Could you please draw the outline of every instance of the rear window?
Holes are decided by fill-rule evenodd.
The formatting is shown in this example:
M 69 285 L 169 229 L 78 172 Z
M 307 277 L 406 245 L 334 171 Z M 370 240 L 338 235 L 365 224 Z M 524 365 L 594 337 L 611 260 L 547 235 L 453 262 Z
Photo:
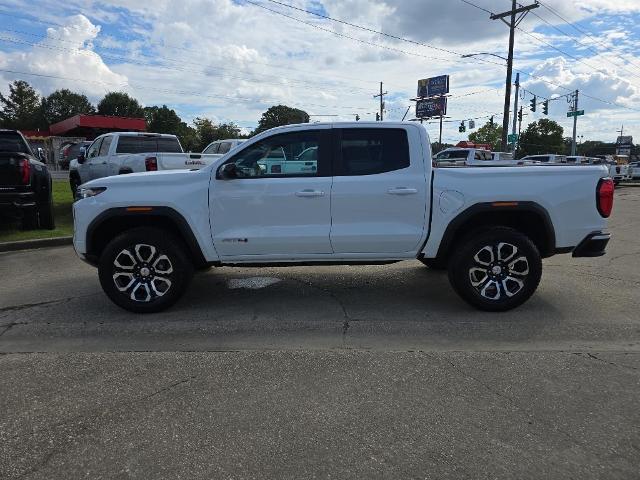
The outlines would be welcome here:
M 153 153 L 157 152 L 168 153 L 181 153 L 182 150 L 178 141 L 177 138 L 163 137 L 129 136 L 120 136 L 118 140 L 118 144 L 116 149 L 116 153 L 136 154 L 137 153 Z
M 408 136 L 404 129 L 374 129 L 357 128 L 355 129 L 341 129 L 341 139 L 340 143 L 341 155 L 336 169 L 338 175 L 369 175 L 399 170 L 410 166 Z
M 469 150 L 450 150 L 446 151 L 443 151 L 434 156 L 434 160 L 467 160 L 469 154 Z
M 20 135 L 14 132 L 0 132 L 0 152 L 30 153 L 29 149 Z

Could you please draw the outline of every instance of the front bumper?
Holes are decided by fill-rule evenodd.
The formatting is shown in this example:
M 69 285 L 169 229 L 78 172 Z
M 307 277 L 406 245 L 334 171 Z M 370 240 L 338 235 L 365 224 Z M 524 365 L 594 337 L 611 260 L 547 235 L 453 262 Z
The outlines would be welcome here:
M 611 237 L 611 233 L 599 232 L 593 232 L 583 239 L 577 247 L 573 250 L 572 255 L 574 257 L 596 257 L 604 255 L 606 247 Z

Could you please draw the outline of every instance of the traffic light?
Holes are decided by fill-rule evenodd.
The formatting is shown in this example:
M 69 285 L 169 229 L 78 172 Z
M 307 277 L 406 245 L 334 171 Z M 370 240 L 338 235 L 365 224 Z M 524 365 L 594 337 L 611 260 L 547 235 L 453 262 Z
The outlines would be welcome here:
M 522 122 L 523 114 L 522 110 L 521 108 L 518 112 L 518 121 Z
M 358 121 L 360 120 L 360 117 L 357 113 L 355 116 L 355 120 Z
M 537 111 L 536 110 L 537 97 L 534 95 L 531 101 L 530 106 L 530 110 L 533 112 Z
M 377 111 L 376 114 L 376 121 L 380 121 L 380 115 Z
M 542 104 L 542 112 L 544 115 L 548 115 L 548 112 L 549 100 L 545 100 Z
M 466 129 L 464 121 L 462 121 L 459 127 L 459 132 L 462 133 L 466 131 Z

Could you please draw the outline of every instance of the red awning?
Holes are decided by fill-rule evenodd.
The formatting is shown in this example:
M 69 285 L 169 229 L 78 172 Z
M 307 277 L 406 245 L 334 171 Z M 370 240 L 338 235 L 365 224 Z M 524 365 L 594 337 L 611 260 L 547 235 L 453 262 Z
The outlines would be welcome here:
M 119 117 L 99 115 L 77 115 L 57 123 L 53 124 L 49 128 L 51 135 L 67 135 L 77 133 L 85 133 L 88 131 L 94 131 L 98 134 L 98 131 L 138 131 L 142 132 L 146 131 L 146 122 L 144 118 Z

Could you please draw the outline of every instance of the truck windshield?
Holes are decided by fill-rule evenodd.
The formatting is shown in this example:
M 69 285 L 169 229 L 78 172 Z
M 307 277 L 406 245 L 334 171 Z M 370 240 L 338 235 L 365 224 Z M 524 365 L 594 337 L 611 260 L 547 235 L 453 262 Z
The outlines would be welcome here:
M 29 154 L 31 153 L 23 140 L 21 136 L 13 132 L 0 132 L 0 152 L 6 152 L 25 153 Z

